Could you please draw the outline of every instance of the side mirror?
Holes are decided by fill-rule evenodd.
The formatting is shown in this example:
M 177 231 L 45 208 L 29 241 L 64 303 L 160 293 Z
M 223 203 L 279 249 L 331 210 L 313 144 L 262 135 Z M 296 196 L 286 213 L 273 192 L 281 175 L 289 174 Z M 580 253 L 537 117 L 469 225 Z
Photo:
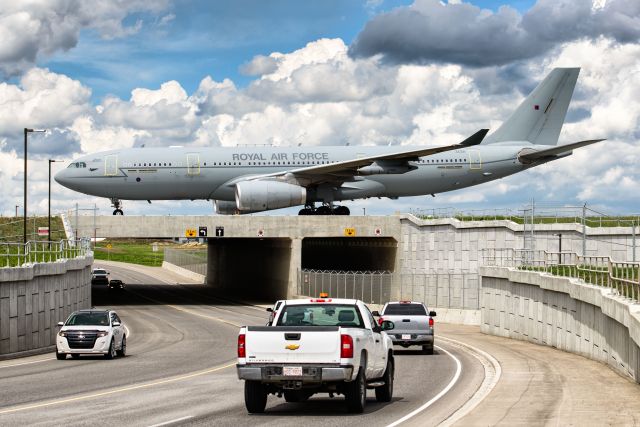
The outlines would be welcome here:
M 429 314 L 430 317 L 436 317 L 436 312 L 434 311 L 430 311 Z
M 380 317 L 380 313 L 377 311 L 373 311 L 371 314 L 376 317 Z
M 395 324 L 391 321 L 389 321 L 385 320 L 384 322 L 383 320 L 381 327 L 383 331 L 395 329 Z
M 57 326 L 60 327 L 64 326 L 64 322 L 59 322 L 58 321 Z
M 273 313 L 273 308 L 269 307 L 265 309 L 267 310 L 265 311 Z
M 121 326 L 121 323 L 116 321 L 114 322 L 113 322 L 112 326 L 115 327 Z

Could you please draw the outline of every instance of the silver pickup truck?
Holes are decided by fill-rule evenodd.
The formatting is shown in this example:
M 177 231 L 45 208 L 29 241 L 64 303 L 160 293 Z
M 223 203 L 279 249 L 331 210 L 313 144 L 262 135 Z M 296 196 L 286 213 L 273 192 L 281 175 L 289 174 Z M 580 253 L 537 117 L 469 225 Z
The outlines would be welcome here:
M 346 406 L 350 412 L 360 413 L 364 410 L 367 389 L 375 389 L 376 400 L 387 403 L 392 400 L 394 372 L 393 344 L 386 332 L 394 328 L 391 322 L 377 323 L 368 308 L 361 300 L 320 298 L 308 299 L 286 300 L 282 302 L 269 326 L 242 326 L 238 336 L 238 356 L 237 373 L 239 379 L 245 380 L 245 405 L 249 413 L 259 413 L 264 412 L 268 394 L 284 397 L 287 402 L 302 402 L 317 393 L 341 394 L 345 396 Z
M 422 346 L 423 352 L 427 354 L 433 354 L 434 342 L 434 318 L 436 315 L 436 311 L 428 311 L 424 304 L 420 302 L 406 301 L 387 302 L 380 313 L 373 311 L 373 315 L 379 317 L 379 322 L 385 321 L 389 321 L 393 322 L 395 326 L 393 332 L 388 334 L 394 344 L 407 348 L 411 346 Z

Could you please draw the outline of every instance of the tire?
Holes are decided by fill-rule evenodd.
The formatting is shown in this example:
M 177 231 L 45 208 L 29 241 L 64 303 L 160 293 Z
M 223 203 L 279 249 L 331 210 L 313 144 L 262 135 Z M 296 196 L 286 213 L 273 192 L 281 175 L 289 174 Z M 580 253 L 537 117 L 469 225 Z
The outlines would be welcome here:
M 73 354 L 71 355 L 73 359 L 79 359 L 80 355 L 81 354 Z
M 346 216 L 350 215 L 350 210 L 345 206 L 338 206 L 334 209 L 333 214 L 336 215 L 344 215 Z
M 113 211 L 113 215 L 124 215 L 122 210 L 120 209 L 116 209 Z
M 267 397 L 267 392 L 265 386 L 258 381 L 245 380 L 245 385 L 244 391 L 245 399 L 245 404 L 246 408 L 249 413 L 263 413 L 265 409 L 266 405 Z
M 113 338 L 112 338 L 109 349 L 108 353 L 104 355 L 105 358 L 109 360 L 110 360 L 116 357 L 117 354 L 115 348 L 115 344 Z
M 57 360 L 65 360 L 67 357 L 67 355 L 63 353 L 59 353 L 56 348 L 56 356 Z
M 333 212 L 330 207 L 326 206 L 321 206 L 317 208 L 315 212 L 316 215 L 333 215 Z
M 117 350 L 117 355 L 121 357 L 125 357 L 126 355 L 126 335 L 123 335 L 122 341 L 121 344 L 121 349 L 119 350 Z
M 395 369 L 394 366 L 394 358 L 389 358 L 385 372 L 383 378 L 385 385 L 375 388 L 376 401 L 381 402 L 390 402 L 393 396 L 394 374 Z
M 427 355 L 433 355 L 433 350 L 434 352 L 433 346 L 431 346 L 423 345 L 422 348 L 423 353 Z
M 366 402 L 366 382 L 365 369 L 361 367 L 355 380 L 347 384 L 346 401 L 348 412 L 353 413 L 363 413 Z

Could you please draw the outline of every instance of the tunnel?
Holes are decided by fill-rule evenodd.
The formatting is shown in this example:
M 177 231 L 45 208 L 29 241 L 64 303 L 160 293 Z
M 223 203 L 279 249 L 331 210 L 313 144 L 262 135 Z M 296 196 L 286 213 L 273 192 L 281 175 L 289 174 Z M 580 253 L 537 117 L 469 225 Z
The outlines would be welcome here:
M 350 271 L 394 271 L 398 244 L 395 239 L 388 237 L 334 237 L 332 238 L 304 238 L 302 242 L 302 269 Z
M 215 292 L 219 291 L 221 295 L 232 298 L 237 298 L 253 302 L 273 302 L 274 300 L 286 298 L 289 278 L 289 270 L 291 258 L 291 238 L 226 238 L 220 239 L 212 238 L 208 239 L 208 265 L 207 284 L 213 287 Z

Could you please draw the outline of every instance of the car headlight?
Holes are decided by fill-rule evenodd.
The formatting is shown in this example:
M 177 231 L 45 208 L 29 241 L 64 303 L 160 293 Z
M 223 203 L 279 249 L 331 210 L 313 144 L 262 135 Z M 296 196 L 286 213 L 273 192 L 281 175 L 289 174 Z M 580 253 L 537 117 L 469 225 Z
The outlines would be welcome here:
M 110 333 L 107 331 L 100 331 L 97 333 L 97 337 L 104 337 L 108 335 Z
M 67 335 L 65 331 L 61 331 L 57 334 L 62 337 L 66 337 Z

